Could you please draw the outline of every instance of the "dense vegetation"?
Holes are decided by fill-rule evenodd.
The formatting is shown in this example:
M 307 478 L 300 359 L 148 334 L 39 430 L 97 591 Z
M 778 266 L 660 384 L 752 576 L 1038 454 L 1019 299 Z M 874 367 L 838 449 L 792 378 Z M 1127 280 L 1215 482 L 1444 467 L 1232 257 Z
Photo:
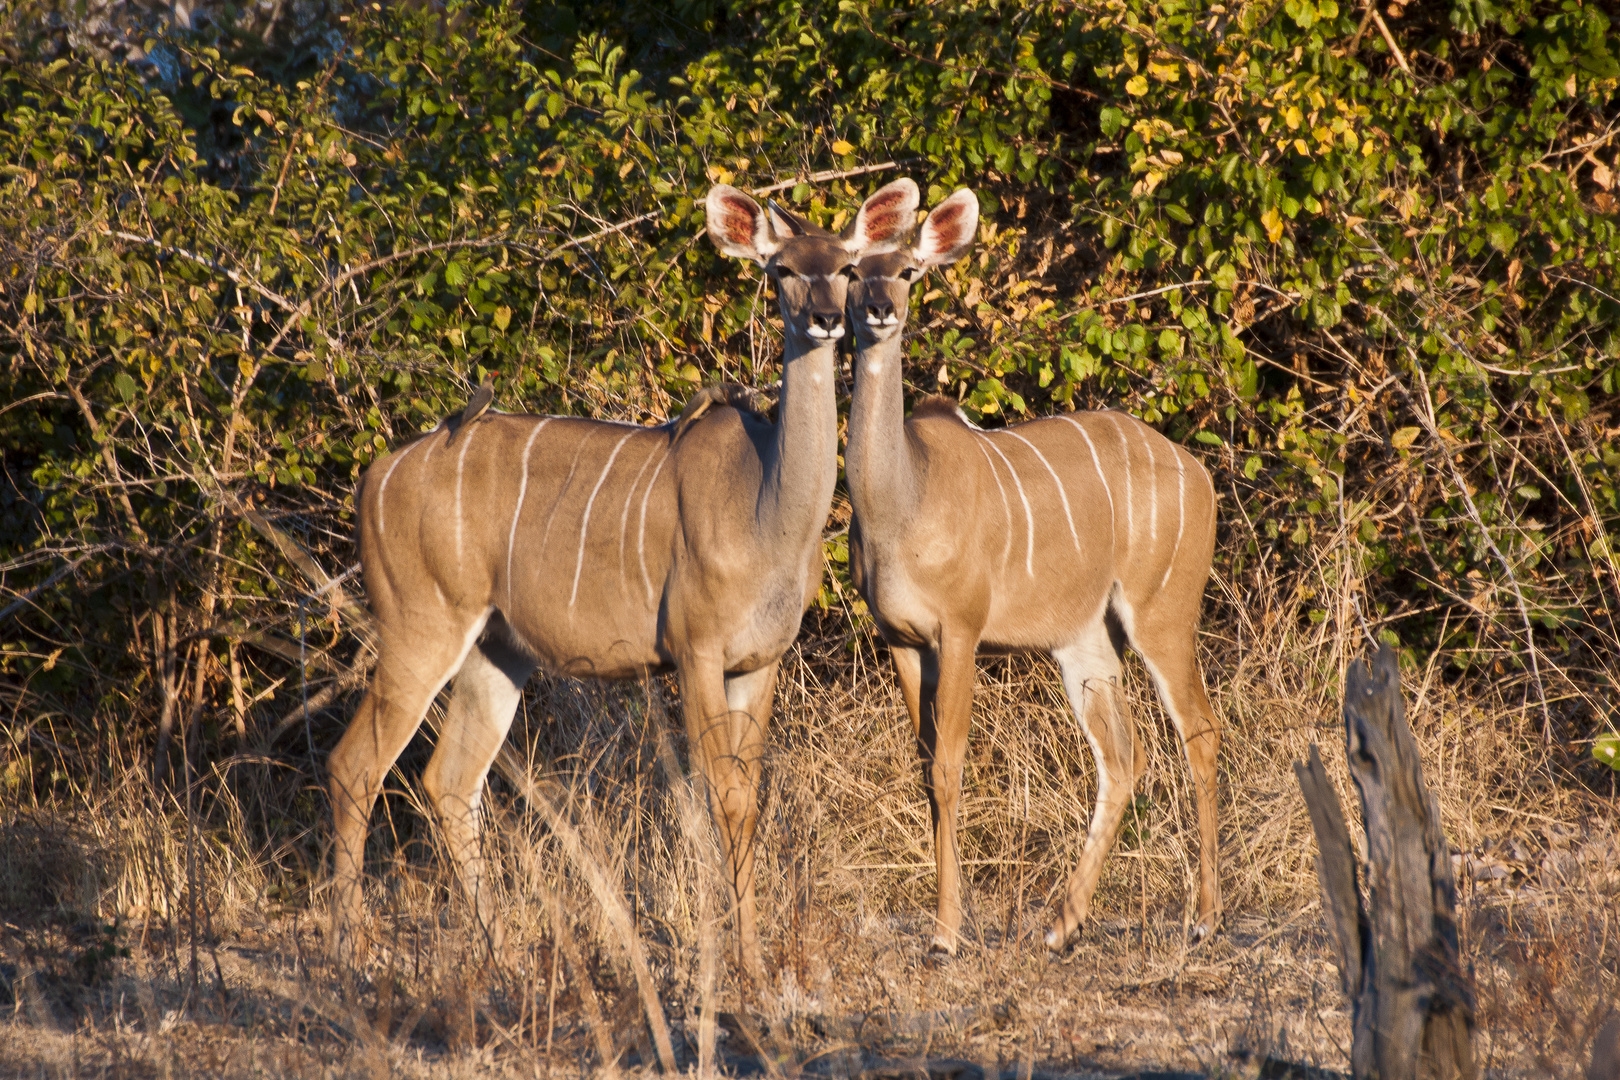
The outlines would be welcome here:
M 458 406 L 486 371 L 498 370 L 502 406 L 658 421 L 706 381 L 770 384 L 778 350 L 763 284 L 703 240 L 702 193 L 718 180 L 768 192 L 828 225 L 841 225 L 864 191 L 907 172 L 931 204 L 960 184 L 977 190 L 987 211 L 977 254 L 929 283 L 915 308 L 911 377 L 916 393 L 948 392 L 986 424 L 1072 407 L 1124 406 L 1199 452 L 1218 479 L 1226 538 L 1213 601 L 1226 615 L 1248 603 L 1257 566 L 1298 574 L 1295 593 L 1254 618 L 1375 630 L 1419 657 L 1441 649 L 1450 677 L 1523 681 L 1523 700 L 1589 781 L 1603 775 L 1588 749 L 1611 728 L 1620 524 L 1620 219 L 1615 216 L 1620 74 L 1611 19 L 1591 0 L 1457 0 L 1357 9 L 1328 0 L 1074 0 L 805 4 L 794 0 L 357 6 L 293 49 L 214 25 L 149 44 L 139 65 L 60 48 L 29 0 L 2 0 L 0 30 L 16 54 L 0 74 L 0 694 L 7 709 L 6 798 L 38 798 L 151 759 L 158 729 L 184 731 L 191 764 L 296 730 L 307 693 L 318 743 L 334 729 L 367 667 L 363 614 L 333 577 L 350 565 L 354 481 L 373 458 Z M 826 605 L 844 607 L 843 540 L 834 530 Z

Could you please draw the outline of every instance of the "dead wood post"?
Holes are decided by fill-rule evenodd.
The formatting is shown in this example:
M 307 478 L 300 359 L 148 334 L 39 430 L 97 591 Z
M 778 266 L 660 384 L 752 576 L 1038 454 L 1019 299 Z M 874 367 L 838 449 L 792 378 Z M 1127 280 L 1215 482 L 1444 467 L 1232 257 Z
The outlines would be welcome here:
M 1326 915 L 1335 935 L 1344 990 L 1353 1004 L 1352 1073 L 1359 1080 L 1473 1080 L 1478 1075 L 1471 1044 L 1475 1010 L 1471 980 L 1460 965 L 1450 850 L 1441 827 L 1437 803 L 1424 784 L 1420 755 L 1405 717 L 1396 656 L 1387 645 L 1380 648 L 1371 669 L 1362 661 L 1350 664 L 1344 703 L 1347 760 L 1361 797 L 1367 840 L 1368 901 L 1364 905 L 1358 886 L 1354 851 L 1340 805 L 1314 744 L 1307 764 L 1295 762 L 1295 771 L 1310 814 L 1320 853 L 1318 867 Z

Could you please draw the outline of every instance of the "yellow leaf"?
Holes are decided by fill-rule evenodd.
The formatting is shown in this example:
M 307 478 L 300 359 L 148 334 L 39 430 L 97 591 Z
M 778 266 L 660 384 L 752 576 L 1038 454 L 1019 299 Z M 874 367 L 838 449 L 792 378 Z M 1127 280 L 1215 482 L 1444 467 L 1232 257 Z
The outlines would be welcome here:
M 1331 128 L 1324 126 L 1318 126 L 1313 129 L 1312 134 L 1315 139 L 1321 144 L 1325 146 L 1331 146 L 1333 142 L 1333 132 Z
M 1164 178 L 1164 174 L 1156 170 L 1151 170 L 1134 185 L 1131 193 L 1132 197 L 1139 197 L 1150 194 L 1157 188 Z
M 1161 64 L 1150 61 L 1147 66 L 1148 72 L 1154 79 L 1165 82 L 1177 82 L 1179 78 L 1179 68 L 1174 64 Z
M 840 139 L 831 144 L 831 149 L 834 154 L 841 156 L 849 155 L 854 152 L 855 148 L 852 144 L 844 140 Z
M 1276 206 L 1261 214 L 1261 222 L 1264 227 L 1271 242 L 1276 243 L 1281 239 L 1283 228 L 1283 220 L 1280 211 Z
M 1419 427 L 1403 427 L 1393 433 L 1391 440 L 1393 446 L 1398 449 L 1404 450 L 1409 448 L 1416 439 L 1419 433 Z
M 1290 130 L 1297 130 L 1303 120 L 1303 114 L 1300 108 L 1296 105 L 1290 105 L 1284 110 L 1283 117 L 1287 125 Z
M 508 328 L 513 313 L 511 308 L 505 305 L 496 308 L 493 314 L 493 321 L 498 330 L 504 331 Z
M 1310 151 L 1307 143 L 1302 139 L 1294 139 L 1294 146 L 1298 153 L 1303 156 L 1309 156 Z
M 1266 133 L 1271 125 L 1272 121 L 1272 117 L 1268 116 L 1261 116 L 1258 122 L 1262 134 Z
M 1136 75 L 1127 81 L 1125 88 L 1128 94 L 1135 96 L 1141 96 L 1146 94 L 1148 89 L 1148 84 L 1146 79 L 1141 75 Z
M 729 184 L 735 178 L 735 174 L 721 166 L 713 165 L 708 168 L 707 172 L 710 180 L 715 183 L 722 184 Z
M 274 127 L 275 122 L 272 113 L 261 107 L 255 109 L 256 115 L 267 125 Z

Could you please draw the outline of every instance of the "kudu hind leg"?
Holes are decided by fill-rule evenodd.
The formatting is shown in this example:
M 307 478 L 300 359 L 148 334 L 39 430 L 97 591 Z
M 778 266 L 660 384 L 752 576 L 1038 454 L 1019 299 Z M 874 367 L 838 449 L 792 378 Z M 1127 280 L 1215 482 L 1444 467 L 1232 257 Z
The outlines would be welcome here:
M 1197 613 L 1168 607 L 1137 618 L 1132 643 L 1145 662 L 1181 740 L 1193 780 L 1198 823 L 1200 856 L 1199 917 L 1191 935 L 1195 941 L 1212 934 L 1219 924 L 1222 906 L 1218 870 L 1217 756 L 1221 738 L 1221 724 L 1208 699 L 1196 648 Z
M 445 619 L 416 621 L 417 633 L 385 637 L 380 659 L 357 713 L 328 760 L 328 791 L 333 813 L 333 856 L 332 947 L 340 953 L 359 943 L 352 938 L 362 919 L 364 851 L 370 816 L 386 775 L 417 730 L 435 696 L 459 668 L 483 624 L 482 617 L 463 625 L 444 625 Z
M 1053 654 L 1060 666 L 1065 688 L 1078 722 L 1092 750 L 1097 769 L 1097 794 L 1092 821 L 1079 863 L 1071 875 L 1058 916 L 1046 933 L 1045 944 L 1054 952 L 1067 946 L 1078 934 L 1087 918 L 1104 860 L 1113 845 L 1141 765 L 1142 754 L 1120 684 L 1121 656 L 1105 625 L 1100 619 L 1083 639 Z
M 422 780 L 438 820 L 449 855 L 478 924 L 493 952 L 499 955 L 505 938 L 486 880 L 489 866 L 480 841 L 481 804 L 488 771 L 506 738 L 524 686 L 535 665 L 531 660 L 500 644 L 486 641 L 470 653 L 454 680 L 445 722 Z

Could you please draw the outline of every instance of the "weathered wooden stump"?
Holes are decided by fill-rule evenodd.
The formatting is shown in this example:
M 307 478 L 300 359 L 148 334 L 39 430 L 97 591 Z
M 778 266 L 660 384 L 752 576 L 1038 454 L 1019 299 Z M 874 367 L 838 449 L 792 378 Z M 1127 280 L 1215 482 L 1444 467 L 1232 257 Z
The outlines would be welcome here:
M 1307 804 L 1320 853 L 1318 867 L 1326 917 L 1336 937 L 1343 988 L 1353 1007 L 1352 1073 L 1359 1080 L 1472 1080 L 1478 1075 L 1470 1041 L 1475 1022 L 1471 978 L 1460 965 L 1450 853 L 1435 800 L 1424 784 L 1420 756 L 1405 717 L 1395 653 L 1387 645 L 1380 649 L 1370 670 L 1362 661 L 1350 665 L 1344 705 L 1347 763 L 1361 795 L 1367 841 L 1368 902 L 1363 903 L 1358 883 L 1355 855 L 1342 811 L 1314 744 L 1307 764 L 1295 762 L 1296 774 Z

